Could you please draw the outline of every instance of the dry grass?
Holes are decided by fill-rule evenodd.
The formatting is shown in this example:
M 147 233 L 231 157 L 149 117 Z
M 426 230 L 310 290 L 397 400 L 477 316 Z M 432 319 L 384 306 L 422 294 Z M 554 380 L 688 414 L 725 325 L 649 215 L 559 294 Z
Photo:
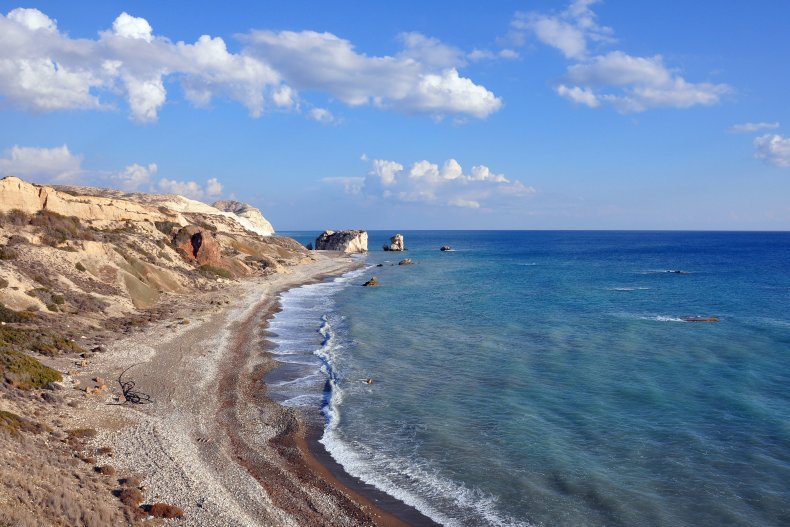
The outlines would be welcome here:
M 155 503 L 148 507 L 147 513 L 156 518 L 181 518 L 184 514 L 183 510 L 176 506 L 163 503 Z
M 118 496 L 121 502 L 130 507 L 138 507 L 144 501 L 144 497 L 142 493 L 139 489 L 132 487 L 122 488 L 118 493 Z

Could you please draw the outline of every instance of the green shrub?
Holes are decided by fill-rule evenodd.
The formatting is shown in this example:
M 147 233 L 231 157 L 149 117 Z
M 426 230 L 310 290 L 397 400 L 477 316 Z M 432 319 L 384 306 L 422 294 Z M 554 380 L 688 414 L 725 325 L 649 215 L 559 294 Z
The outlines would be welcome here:
M 2 304 L 0 304 L 0 322 L 13 323 L 17 323 L 24 322 L 28 321 L 34 317 L 33 313 L 16 311 L 6 307 Z
M 60 352 L 65 352 L 84 353 L 85 349 L 80 346 L 77 342 L 61 335 L 50 331 L 38 329 L 16 328 L 4 326 L 0 326 L 0 347 L 5 347 L 20 351 L 31 351 L 49 356 L 53 356 Z M 23 317 L 27 313 L 16 313 Z
M 205 273 L 215 275 L 224 278 L 229 279 L 233 278 L 232 274 L 226 269 L 218 267 L 207 265 L 202 265 L 199 269 Z
M 36 359 L 19 352 L 6 348 L 0 348 L 0 373 L 8 383 L 21 389 L 29 389 L 40 388 L 51 382 L 58 382 L 62 380 L 62 375 L 57 371 L 44 365 Z
M 94 240 L 95 236 L 92 230 L 83 226 L 77 217 L 68 217 L 46 210 L 40 211 L 30 219 L 30 224 L 40 228 L 42 232 L 42 241 L 46 244 L 52 246 L 56 246 L 68 240 L 76 239 L 89 240 Z
M 52 294 L 52 302 L 56 305 L 61 305 L 65 304 L 65 299 L 63 295 L 56 294 Z
M 79 262 L 78 261 L 75 265 L 75 268 L 79 271 L 83 272 L 87 271 L 87 270 L 83 264 Z

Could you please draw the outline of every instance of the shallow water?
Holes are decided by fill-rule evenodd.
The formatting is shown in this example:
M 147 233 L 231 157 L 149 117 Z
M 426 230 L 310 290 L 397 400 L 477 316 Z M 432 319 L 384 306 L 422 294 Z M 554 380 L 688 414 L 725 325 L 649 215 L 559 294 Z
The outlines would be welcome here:
M 348 472 L 399 498 L 445 525 L 790 525 L 790 304 L 790 233 L 535 232 L 405 232 L 408 254 L 378 252 L 390 233 L 371 232 L 367 269 L 327 282 L 295 289 L 282 296 L 283 309 L 273 320 L 275 351 L 287 363 L 269 392 L 285 404 L 322 409 L 327 422 L 322 442 Z M 717 323 L 684 323 L 685 316 L 719 316 Z M 373 274 L 383 283 L 378 289 L 358 286 Z M 411 266 L 390 265 L 407 256 L 416 262 Z M 317 234 L 289 233 L 306 242 Z M 439 252 L 444 243 L 454 247 L 454 252 Z

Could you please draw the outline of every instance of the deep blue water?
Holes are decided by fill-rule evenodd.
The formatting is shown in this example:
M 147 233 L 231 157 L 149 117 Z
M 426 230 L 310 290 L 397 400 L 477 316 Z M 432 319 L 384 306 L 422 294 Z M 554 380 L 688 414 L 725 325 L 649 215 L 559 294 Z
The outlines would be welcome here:
M 323 409 L 327 424 L 322 442 L 347 471 L 412 505 L 445 525 L 648 526 L 790 525 L 790 233 L 406 231 L 407 254 L 380 252 L 390 233 L 372 232 L 365 269 L 339 279 L 286 292 L 272 328 L 284 366 L 272 391 L 283 403 Z M 684 323 L 684 316 L 719 316 L 717 323 Z M 378 289 L 358 286 L 373 274 L 383 283 Z M 318 233 L 288 233 L 301 241 L 308 242 Z M 413 258 L 413 266 L 389 265 L 404 257 Z M 439 252 L 443 244 L 453 245 L 454 252 Z M 322 392 L 329 377 L 332 393 Z M 372 386 L 360 381 L 371 376 Z

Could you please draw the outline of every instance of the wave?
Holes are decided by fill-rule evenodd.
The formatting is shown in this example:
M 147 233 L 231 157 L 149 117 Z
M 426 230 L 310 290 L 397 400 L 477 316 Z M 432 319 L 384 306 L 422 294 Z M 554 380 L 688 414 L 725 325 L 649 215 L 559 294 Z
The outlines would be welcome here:
M 651 269 L 649 270 L 636 271 L 636 274 L 648 275 L 657 274 L 662 274 L 685 275 L 694 274 L 694 271 L 688 271 L 680 269 Z
M 488 525 L 507 527 L 526 527 L 531 524 L 512 518 L 503 516 L 497 509 L 497 498 L 483 493 L 477 489 L 468 487 L 439 475 L 429 462 L 412 459 L 405 459 L 374 450 L 359 442 L 344 440 L 337 427 L 340 417 L 339 408 L 333 403 L 332 417 L 320 441 L 335 460 L 350 474 L 415 508 L 438 523 L 452 527 L 484 523 Z
M 538 264 L 534 262 L 530 262 L 528 263 L 518 263 L 515 265 L 522 266 L 535 266 Z
M 636 291 L 647 290 L 652 289 L 649 287 L 608 287 L 610 288 L 605 288 L 610 291 L 627 292 Z

